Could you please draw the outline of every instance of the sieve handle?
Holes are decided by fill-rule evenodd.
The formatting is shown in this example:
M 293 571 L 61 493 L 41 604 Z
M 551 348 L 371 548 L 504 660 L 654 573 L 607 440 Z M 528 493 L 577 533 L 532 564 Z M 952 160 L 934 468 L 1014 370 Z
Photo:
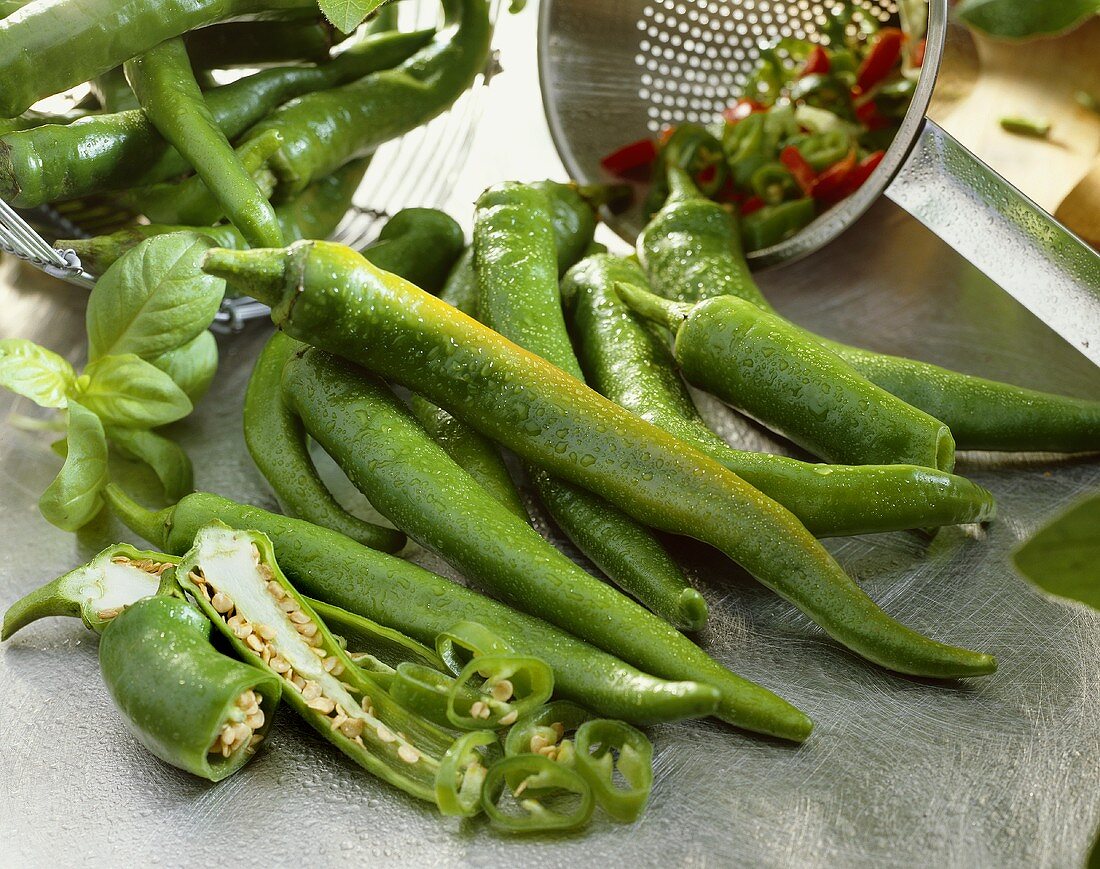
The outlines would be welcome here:
M 886 190 L 886 194 L 1096 364 L 1100 366 L 1100 255 L 957 141 L 933 121 L 926 119 L 910 154 Z

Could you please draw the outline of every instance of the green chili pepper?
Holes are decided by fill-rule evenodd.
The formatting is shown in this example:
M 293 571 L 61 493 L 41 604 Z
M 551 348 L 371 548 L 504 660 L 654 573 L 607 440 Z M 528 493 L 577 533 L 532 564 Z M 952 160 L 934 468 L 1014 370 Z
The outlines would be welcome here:
M 816 216 L 815 201 L 809 197 L 765 206 L 744 217 L 741 224 L 741 233 L 745 248 L 752 251 L 769 247 L 793 236 L 810 223 Z
M 322 480 L 309 454 L 306 434 L 301 421 L 283 399 L 281 381 L 285 362 L 304 346 L 284 334 L 275 332 L 257 358 L 245 395 L 243 417 L 245 442 L 255 464 L 274 491 L 284 512 L 341 533 L 366 546 L 388 552 L 396 552 L 405 545 L 405 536 L 401 531 L 371 523 L 349 513 L 339 504 Z
M 328 60 L 330 50 L 335 43 L 335 30 L 327 21 L 258 21 L 238 22 L 206 27 L 187 34 L 184 39 L 192 64 L 198 69 L 222 69 L 240 66 L 250 67 L 298 61 L 320 63 Z
M 590 785 L 597 803 L 616 820 L 631 823 L 639 817 L 646 806 L 653 784 L 653 751 L 651 742 L 638 730 L 622 722 L 604 719 L 589 720 L 579 726 L 574 739 L 576 770 Z M 616 771 L 625 783 L 625 788 L 615 785 Z
M 477 622 L 464 621 L 456 623 L 438 634 L 435 640 L 436 653 L 456 677 L 474 657 L 488 655 L 503 655 L 513 652 L 512 647 L 499 636 L 484 625 Z
M 797 79 L 790 89 L 790 98 L 794 101 L 830 111 L 842 118 L 851 121 L 856 120 L 852 103 L 850 86 L 836 77 L 828 74 L 810 74 Z
M 89 562 L 44 585 L 12 604 L 5 613 L 0 640 L 5 640 L 27 625 L 42 618 L 54 616 L 79 617 L 89 629 L 101 633 L 107 624 L 128 606 L 138 600 L 158 593 L 165 584 L 163 573 L 178 562 L 179 558 L 150 551 L 141 551 L 127 544 L 117 544 L 102 551 Z
M 165 181 L 190 169 L 184 157 L 163 140 L 140 110 L 86 117 L 66 126 L 48 125 L 0 137 L 0 197 L 14 207 L 27 208 L 52 202 Z M 392 33 L 369 37 L 325 65 L 271 68 L 205 93 L 207 105 L 216 122 L 228 139 L 235 139 L 288 99 L 311 91 L 336 86 L 403 62 L 432 38 L 433 30 L 408 33 Z
M 523 754 L 503 758 L 489 767 L 482 789 L 482 807 L 494 827 L 508 833 L 527 833 L 574 830 L 588 823 L 595 806 L 595 800 L 590 786 L 577 772 L 539 755 Z M 552 796 L 559 796 L 563 793 L 575 797 L 575 804 L 564 811 L 546 806 L 543 801 Z M 508 781 L 513 778 L 521 779 L 519 785 L 508 788 L 518 810 L 509 810 L 498 804 Z
M 434 782 L 440 759 L 453 741 L 444 731 L 404 709 L 364 670 L 357 667 L 302 596 L 287 581 L 276 563 L 270 540 L 260 532 L 233 530 L 219 521 L 200 528 L 191 551 L 184 555 L 177 569 L 177 578 L 244 660 L 279 676 L 286 701 L 318 732 L 364 769 L 414 796 L 434 802 Z
M 294 17 L 316 12 L 314 0 L 172 0 L 168 3 L 141 0 L 120 4 L 112 0 L 85 0 L 78 9 L 59 8 L 56 3 L 32 3 L 0 22 L 0 78 L 6 83 L 0 98 L 0 116 L 15 116 L 43 97 L 58 93 L 103 73 L 175 36 L 222 21 L 252 18 Z
M 481 730 L 464 734 L 448 749 L 441 761 L 435 784 L 435 794 L 436 802 L 442 814 L 450 816 L 469 817 L 477 814 L 480 809 L 481 794 L 487 772 L 486 765 L 486 753 L 480 750 L 499 745 L 494 732 Z
M 420 126 L 450 107 L 483 69 L 488 57 L 491 29 L 486 0 L 443 0 L 447 26 L 430 44 L 395 69 L 376 73 L 333 90 L 319 91 L 294 99 L 270 114 L 247 134 L 250 138 L 272 128 L 282 132 L 285 143 L 273 165 L 286 193 L 291 195 L 349 161 L 372 153 L 381 144 Z
M 940 644 L 903 627 L 875 605 L 791 513 L 701 453 L 605 399 L 553 365 L 525 351 L 474 321 L 456 315 L 448 305 L 397 278 L 381 273 L 348 248 L 324 242 L 300 242 L 287 250 L 209 251 L 203 269 L 247 286 L 250 294 L 273 305 L 273 319 L 295 337 L 321 345 L 427 397 L 525 459 L 577 485 L 586 486 L 642 522 L 664 531 L 695 537 L 718 548 L 819 622 L 831 635 L 874 662 L 904 673 L 941 677 L 985 674 L 996 668 L 992 656 Z M 722 715 L 745 727 L 805 736 L 806 719 L 770 697 L 743 706 L 733 703 L 739 691 L 726 691 Z M 590 606 L 575 629 L 595 634 Z M 650 659 L 653 647 L 637 650 Z
M 145 115 L 167 142 L 178 150 L 194 169 L 230 220 L 251 246 L 280 246 L 283 237 L 272 206 L 229 143 L 206 103 L 193 74 L 183 39 L 176 38 L 167 40 L 125 63 L 124 71 Z
M 780 163 L 776 162 L 764 164 L 754 171 L 750 180 L 750 185 L 754 193 L 759 196 L 767 204 L 774 205 L 783 201 L 789 193 L 798 189 L 794 178 L 788 169 Z
M 224 208 L 213 195 L 200 175 L 194 175 L 182 181 L 166 182 L 121 193 L 116 199 L 146 216 L 153 223 L 180 225 L 214 225 L 225 217 Z M 269 197 L 274 189 L 275 177 L 267 167 L 268 161 L 283 143 L 277 132 L 271 130 L 269 135 L 255 139 L 239 147 L 235 153 L 236 159 L 253 180 L 262 196 Z
M 843 159 L 851 152 L 855 145 L 853 137 L 845 129 L 834 129 L 823 132 L 794 137 L 787 143 L 797 148 L 800 155 L 816 172 L 820 172 Z
M 110 694 L 134 735 L 150 752 L 167 763 L 214 782 L 225 779 L 250 760 L 268 730 L 281 693 L 279 680 L 258 669 L 220 654 L 210 643 L 211 624 L 195 608 L 176 597 L 154 597 L 136 602 L 107 626 L 99 643 L 99 658 L 103 679 Z
M 685 380 L 742 410 L 799 445 L 826 460 L 854 464 L 909 464 L 950 471 L 954 463 L 954 443 L 947 426 L 868 381 L 824 346 L 808 338 L 802 330 L 738 297 L 720 296 L 693 305 L 666 300 L 634 285 L 618 284 L 618 294 L 634 312 L 669 329 L 674 337 L 673 354 Z
M 555 240 L 549 201 L 541 190 L 517 184 L 504 184 L 490 189 L 478 200 L 474 232 L 475 266 L 479 288 L 479 320 L 583 383 L 583 375 L 572 348 L 562 312 Z M 626 514 L 586 490 L 557 479 L 531 464 L 527 471 L 550 515 L 565 533 L 614 583 L 674 626 L 693 631 L 705 626 L 707 610 L 704 598 L 686 582 L 683 573 L 653 535 Z
M 996 511 L 991 493 L 963 478 L 915 466 L 841 466 L 813 465 L 783 456 L 735 450 L 710 430 L 699 415 L 679 375 L 675 371 L 666 340 L 633 316 L 613 288 L 618 281 L 645 286 L 645 277 L 637 262 L 597 255 L 572 268 L 561 286 L 572 316 L 571 326 L 584 369 L 594 389 L 628 410 L 699 449 L 790 510 L 816 537 L 835 536 L 988 521 Z
M 464 246 L 464 232 L 455 220 L 440 210 L 427 208 L 406 208 L 396 213 L 386 222 L 375 242 L 362 250 L 362 255 L 380 268 L 397 274 L 429 292 L 439 293 Z
M 526 616 L 404 560 L 371 550 L 327 529 L 205 493 L 190 494 L 174 506 L 155 514 L 143 509 L 111 483 L 103 494 L 114 512 L 134 531 L 163 549 L 181 554 L 187 551 L 200 527 L 216 519 L 242 529 L 258 529 L 272 537 L 282 566 L 311 595 L 399 631 L 421 642 L 430 643 L 464 619 L 485 626 L 518 653 L 540 657 L 552 667 L 558 693 L 583 703 L 599 714 L 641 724 L 709 715 L 718 703 L 715 688 L 691 682 L 668 682 L 646 674 L 534 617 Z
M 398 665 L 389 683 L 385 686 L 392 697 L 404 707 L 442 727 L 449 728 L 455 727 L 448 718 L 448 695 L 456 687 L 455 679 L 435 668 L 410 662 L 404 662 Z M 475 723 L 474 728 L 462 727 L 462 730 L 482 730 L 481 726 Z M 466 696 L 466 704 L 472 704 L 477 696 Z M 467 688 L 465 694 L 474 695 Z
M 1047 138 L 1052 128 L 1051 122 L 1044 118 L 1032 118 L 1017 116 L 1007 116 L 999 118 L 999 124 L 1006 132 L 1037 138 Z
M 1041 392 L 952 371 L 930 364 L 853 347 L 808 333 L 871 382 L 947 424 L 959 450 L 982 449 L 1028 451 L 1074 452 L 1100 448 L 1100 403 Z M 648 273 L 653 289 L 664 297 L 684 302 L 695 302 L 726 294 L 745 299 L 765 311 L 775 313 L 754 280 L 743 255 L 738 230 L 732 217 L 720 206 L 702 197 L 685 176 L 671 173 L 672 192 L 667 204 L 638 237 L 638 256 Z
M 555 624 L 629 662 L 669 678 L 689 679 L 711 684 L 723 691 L 722 715 L 739 724 L 748 720 L 754 728 L 767 727 L 784 734 L 799 733 L 805 717 L 769 692 L 721 667 L 673 628 L 587 573 L 494 499 L 446 455 L 413 420 L 398 399 L 379 381 L 337 357 L 312 349 L 286 364 L 283 381 L 286 398 L 311 433 L 376 509 L 417 540 L 509 604 L 545 616 Z
M 298 240 L 302 238 L 327 238 L 345 216 L 369 162 L 367 159 L 347 164 L 330 176 L 314 183 L 297 197 L 275 208 L 285 238 Z M 241 249 L 247 246 L 239 231 L 229 223 L 211 227 L 156 224 L 136 224 L 110 234 L 84 239 L 64 239 L 57 242 L 59 249 L 71 249 L 80 257 L 83 267 L 100 276 L 125 252 L 149 237 L 176 232 L 192 232 L 209 237 L 219 246 Z

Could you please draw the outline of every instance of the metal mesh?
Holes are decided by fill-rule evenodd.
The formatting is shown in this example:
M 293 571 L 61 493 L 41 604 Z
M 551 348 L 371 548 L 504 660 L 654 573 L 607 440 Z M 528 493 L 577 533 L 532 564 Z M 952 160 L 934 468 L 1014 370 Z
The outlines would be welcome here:
M 713 0 L 659 0 L 644 5 L 637 21 L 638 40 L 635 63 L 640 70 L 638 98 L 647 105 L 647 128 L 655 133 L 665 126 L 686 122 L 709 122 L 741 93 L 760 56 L 760 46 L 788 37 L 820 41 L 820 32 L 834 4 L 805 0 L 774 2 L 767 0 L 744 0 L 735 4 Z M 856 4 L 884 23 L 896 22 L 898 11 L 894 0 L 861 0 Z

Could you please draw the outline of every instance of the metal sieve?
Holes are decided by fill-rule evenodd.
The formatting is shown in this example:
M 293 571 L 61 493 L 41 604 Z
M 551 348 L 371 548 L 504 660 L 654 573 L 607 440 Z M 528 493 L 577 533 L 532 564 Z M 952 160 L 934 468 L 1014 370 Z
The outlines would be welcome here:
M 425 125 L 379 147 L 346 215 L 331 239 L 361 249 L 376 236 L 385 220 L 398 210 L 409 206 L 440 207 L 447 201 L 466 162 L 490 80 L 499 67 L 495 50 L 484 73 L 449 111 Z M 74 252 L 55 249 L 50 242 L 58 238 L 84 237 L 113 229 L 128 217 L 100 203 L 67 203 L 18 213 L 0 199 L 0 249 L 21 258 L 50 275 L 91 288 L 96 278 L 84 270 Z M 439 4 L 430 0 L 403 0 L 399 5 L 400 25 L 404 30 L 433 25 L 438 21 Z M 223 328 L 238 329 L 244 321 L 267 313 L 267 307 L 250 299 L 226 300 L 216 320 Z M 496 0 L 491 5 L 492 20 L 496 22 L 501 4 Z
M 546 115 L 557 150 L 571 176 L 585 184 L 609 180 L 599 160 L 626 142 L 651 134 L 672 123 L 712 121 L 740 95 L 743 85 L 756 66 L 761 47 L 786 36 L 825 42 L 821 31 L 835 3 L 810 0 L 543 0 L 539 25 L 539 67 Z M 943 54 L 948 15 L 947 0 L 930 0 L 924 64 L 910 107 L 882 163 L 862 187 L 789 240 L 749 255 L 754 267 L 761 268 L 807 256 L 843 233 L 884 192 L 1098 365 L 1100 361 L 1100 255 L 925 116 Z M 898 4 L 892 0 L 858 0 L 858 5 L 883 23 L 898 24 Z M 637 208 L 609 218 L 611 228 L 631 242 L 643 225 Z

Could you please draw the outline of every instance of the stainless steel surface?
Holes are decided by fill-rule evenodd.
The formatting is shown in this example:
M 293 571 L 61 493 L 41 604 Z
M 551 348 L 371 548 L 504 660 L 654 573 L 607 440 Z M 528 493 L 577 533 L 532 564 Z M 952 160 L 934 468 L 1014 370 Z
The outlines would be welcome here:
M 759 46 L 789 36 L 817 40 L 831 4 L 806 0 L 619 0 L 599 4 L 598 14 L 584 0 L 546 0 L 541 9 L 539 62 L 547 117 L 559 154 L 572 175 L 585 183 L 608 179 L 598 161 L 619 146 L 675 122 L 710 122 L 737 97 L 759 56 Z M 942 56 L 947 24 L 947 0 L 930 0 L 925 63 L 911 105 L 884 160 L 860 190 L 820 216 L 793 238 L 749 255 L 760 268 L 806 256 L 844 232 L 884 191 L 1089 357 L 1100 362 L 1100 255 L 924 117 Z M 639 194 L 635 208 L 611 220 L 614 230 L 631 241 L 644 224 Z M 896 23 L 898 7 L 892 0 L 867 0 L 860 4 L 885 21 Z
M 965 685 L 892 677 L 845 652 L 793 609 L 714 555 L 690 544 L 676 545 L 712 606 L 712 624 L 702 641 L 718 658 L 804 707 L 818 722 L 814 736 L 800 748 L 747 736 L 710 721 L 655 727 L 656 779 L 652 805 L 638 826 L 620 826 L 598 817 L 585 834 L 569 839 L 506 840 L 479 822 L 452 822 L 362 773 L 283 710 L 267 747 L 243 772 L 218 786 L 209 786 L 154 760 L 129 736 L 105 695 L 96 664 L 95 641 L 77 621 L 36 623 L 0 648 L 0 771 L 0 863 L 13 866 L 218 865 L 313 865 L 642 866 L 1072 867 L 1079 864 L 1100 813 L 1100 615 L 1037 595 L 1012 571 L 1008 553 L 1025 537 L 1083 493 L 1100 489 L 1100 463 L 1078 458 L 963 455 L 958 469 L 996 492 L 1002 513 L 988 529 L 945 529 L 933 540 L 903 533 L 832 541 L 828 545 L 875 599 L 908 623 L 935 636 L 997 653 L 998 674 Z M 780 310 L 825 334 L 1027 384 L 1100 399 L 1098 370 L 894 204 L 881 200 L 853 229 L 814 257 L 761 275 Z M 105 518 L 75 537 L 52 528 L 36 513 L 35 500 L 59 466 L 45 435 L 5 423 L 0 429 L 0 521 L 5 532 L 0 565 L 0 606 L 87 558 L 108 542 L 131 537 Z M 240 336 L 221 339 L 221 377 L 191 418 L 171 430 L 195 457 L 198 486 L 272 508 L 274 501 L 251 465 L 240 430 L 240 399 L 249 365 L 268 329 L 255 322 Z M 83 293 L 8 264 L 0 280 L 0 336 L 27 336 L 73 358 L 81 351 Z M 781 446 L 711 403 L 704 408 L 731 440 L 775 449 Z M 33 410 L 5 394 L 0 400 L 0 418 Z M 416 560 L 441 570 L 440 561 L 417 552 Z
M 927 120 L 908 159 L 886 190 L 887 195 L 933 231 L 1095 363 L 1100 364 L 1100 255 L 972 154 L 933 121 Z

